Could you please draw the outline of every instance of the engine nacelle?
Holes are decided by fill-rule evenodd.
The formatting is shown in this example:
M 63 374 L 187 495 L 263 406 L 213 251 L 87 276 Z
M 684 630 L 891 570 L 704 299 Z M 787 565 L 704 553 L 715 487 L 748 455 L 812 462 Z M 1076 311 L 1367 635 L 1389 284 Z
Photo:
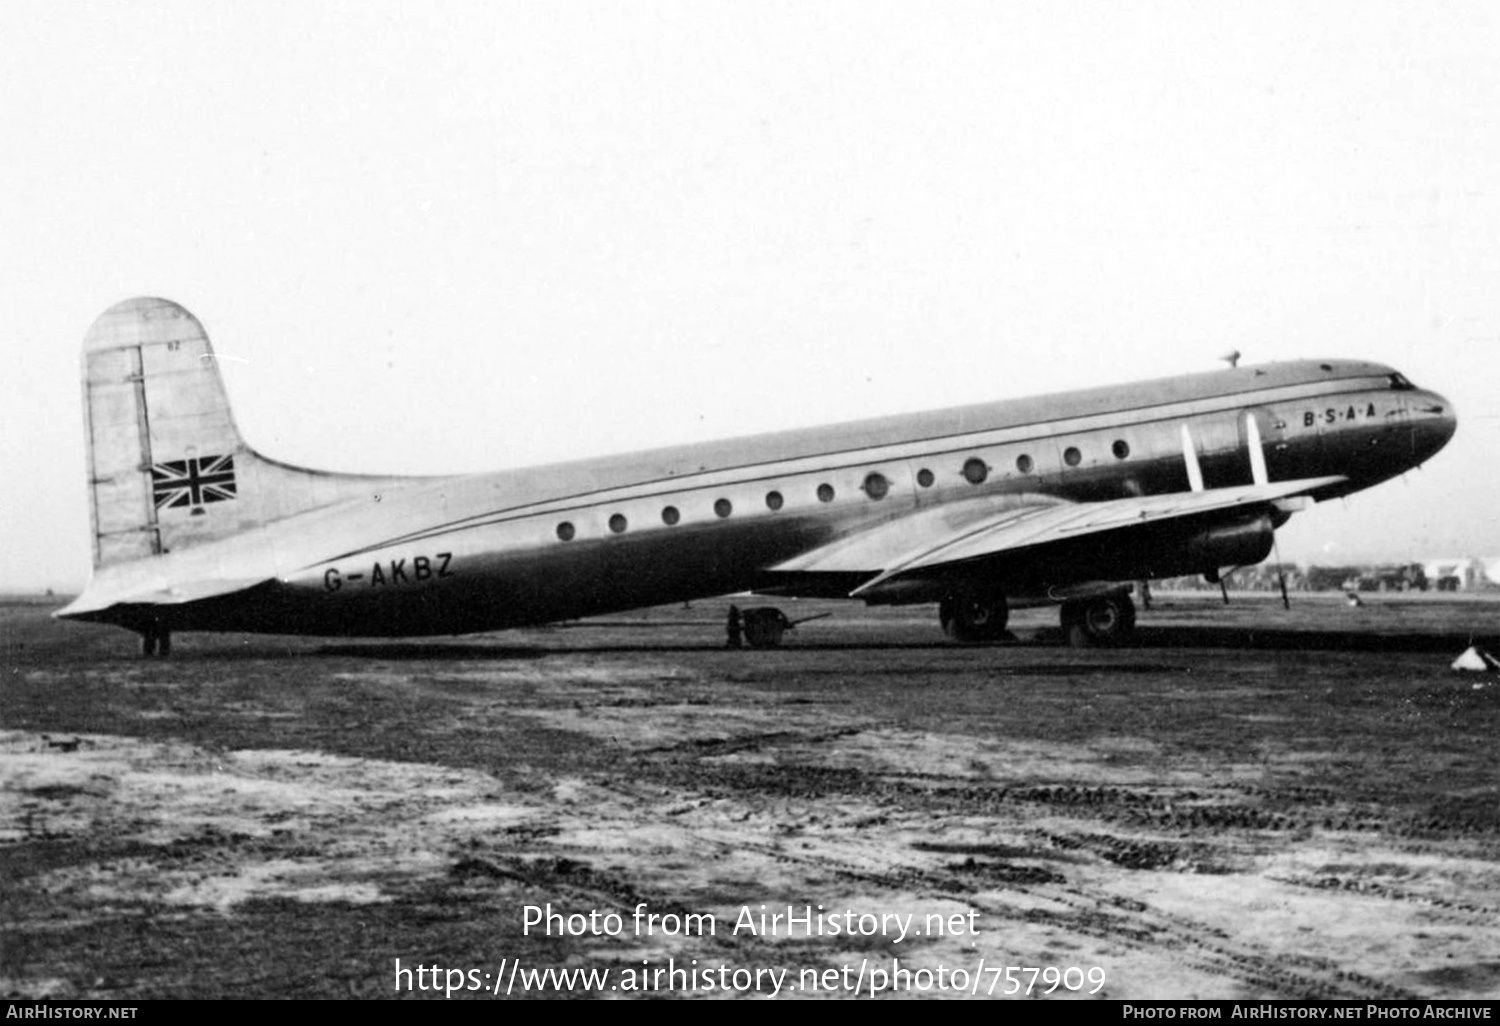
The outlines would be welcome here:
M 1261 562 L 1271 553 L 1274 542 L 1274 530 L 1271 515 L 1263 514 L 1239 523 L 1216 526 L 1188 538 L 1181 552 L 1180 566 L 1174 573 L 1199 573 L 1227 566 L 1249 566 Z

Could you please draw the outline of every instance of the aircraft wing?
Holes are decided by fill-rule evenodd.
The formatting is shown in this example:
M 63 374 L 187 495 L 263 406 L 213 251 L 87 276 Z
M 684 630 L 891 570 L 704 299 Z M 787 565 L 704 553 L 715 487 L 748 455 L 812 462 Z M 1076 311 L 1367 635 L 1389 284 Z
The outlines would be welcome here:
M 1225 510 L 1279 504 L 1344 480 L 1336 476 L 1082 503 L 1065 503 L 1039 496 L 1021 498 L 997 510 L 991 505 L 982 512 L 974 503 L 964 504 L 966 510 L 944 507 L 910 515 L 836 541 L 774 567 L 772 571 L 819 572 L 873 572 L 877 575 L 850 593 L 855 597 L 890 579 L 917 570 L 964 562 L 1027 548 L 1078 539 L 1113 530 Z

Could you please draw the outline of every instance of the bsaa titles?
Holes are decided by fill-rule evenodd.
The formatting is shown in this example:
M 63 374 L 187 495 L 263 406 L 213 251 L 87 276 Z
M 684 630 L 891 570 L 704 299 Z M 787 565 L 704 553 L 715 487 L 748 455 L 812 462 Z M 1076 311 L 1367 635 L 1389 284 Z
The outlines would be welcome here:
M 338 591 L 347 583 L 374 587 L 412 583 L 454 576 L 454 571 L 450 567 L 453 558 L 452 553 L 444 552 L 432 556 L 420 555 L 411 557 L 409 565 L 406 558 L 373 562 L 369 571 L 349 572 L 331 566 L 323 575 L 324 588 L 330 592 Z
M 1303 427 L 1312 427 L 1319 423 L 1332 425 L 1341 421 L 1352 422 L 1362 419 L 1373 420 L 1377 418 L 1377 409 L 1374 403 L 1359 407 L 1350 404 L 1346 411 L 1335 408 L 1328 408 L 1322 411 L 1303 411 Z M 1393 408 L 1387 415 L 1392 417 L 1400 411 Z

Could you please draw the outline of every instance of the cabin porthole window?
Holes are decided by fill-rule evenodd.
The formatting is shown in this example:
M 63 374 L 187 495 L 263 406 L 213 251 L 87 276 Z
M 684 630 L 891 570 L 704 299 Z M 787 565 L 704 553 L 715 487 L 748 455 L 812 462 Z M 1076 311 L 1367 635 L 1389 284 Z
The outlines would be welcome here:
M 918 473 L 916 478 L 919 485 L 924 488 L 928 488 L 932 486 L 935 479 L 933 473 L 929 470 L 923 467 Z
M 680 520 L 680 511 L 675 507 L 670 505 L 663 508 L 661 516 L 664 523 L 669 526 L 676 525 Z
M 834 499 L 835 495 L 834 488 L 830 485 L 826 483 L 818 485 L 816 494 L 820 502 L 828 503 Z
M 768 508 L 772 511 L 776 511 L 781 509 L 784 503 L 784 499 L 781 493 L 773 490 L 767 493 L 765 501 Z
M 1019 472 L 1023 474 L 1029 474 L 1033 471 L 1034 463 L 1032 457 L 1027 454 L 1022 454 L 1016 458 L 1016 466 Z
M 1064 461 L 1068 466 L 1073 467 L 1078 466 L 1082 458 L 1079 448 L 1069 446 L 1064 452 Z
M 1130 448 L 1127 442 L 1123 440 L 1116 440 L 1112 446 L 1113 455 L 1118 459 L 1123 460 L 1129 456 L 1130 452 Z
M 626 518 L 623 514 L 616 513 L 611 516 L 608 522 L 609 527 L 611 531 L 617 534 L 622 533 L 627 529 L 628 523 Z
M 557 526 L 556 531 L 557 537 L 564 542 L 571 541 L 575 536 L 575 529 L 573 524 L 569 522 L 562 522 Z
M 889 492 L 889 482 L 884 476 L 878 473 L 871 473 L 864 480 L 864 490 L 871 500 L 882 500 Z
M 987 479 L 989 469 L 986 463 L 980 459 L 975 457 L 967 460 L 963 465 L 962 472 L 964 478 L 972 484 L 979 485 Z
M 719 498 L 714 504 L 714 510 L 717 516 L 721 518 L 726 518 L 730 516 L 733 510 L 732 503 L 727 498 Z

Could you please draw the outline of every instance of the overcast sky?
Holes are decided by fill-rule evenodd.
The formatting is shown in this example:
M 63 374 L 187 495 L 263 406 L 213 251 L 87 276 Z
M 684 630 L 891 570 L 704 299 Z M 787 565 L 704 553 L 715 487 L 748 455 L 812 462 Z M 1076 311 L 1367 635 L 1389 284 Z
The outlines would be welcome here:
M 279 460 L 337 470 L 476 471 L 1209 369 L 1236 347 L 1251 361 L 1337 356 L 1387 361 L 1455 402 L 1458 437 L 1423 471 L 1300 515 L 1280 534 L 1283 557 L 1331 561 L 1500 552 L 1500 4 L 720 3 L 0 2 L 0 321 L 8 393 L 0 404 L 0 589 L 81 587 L 90 565 L 77 357 L 82 334 L 104 308 L 130 295 L 165 295 L 195 312 L 216 344 L 239 423 L 253 446 Z

